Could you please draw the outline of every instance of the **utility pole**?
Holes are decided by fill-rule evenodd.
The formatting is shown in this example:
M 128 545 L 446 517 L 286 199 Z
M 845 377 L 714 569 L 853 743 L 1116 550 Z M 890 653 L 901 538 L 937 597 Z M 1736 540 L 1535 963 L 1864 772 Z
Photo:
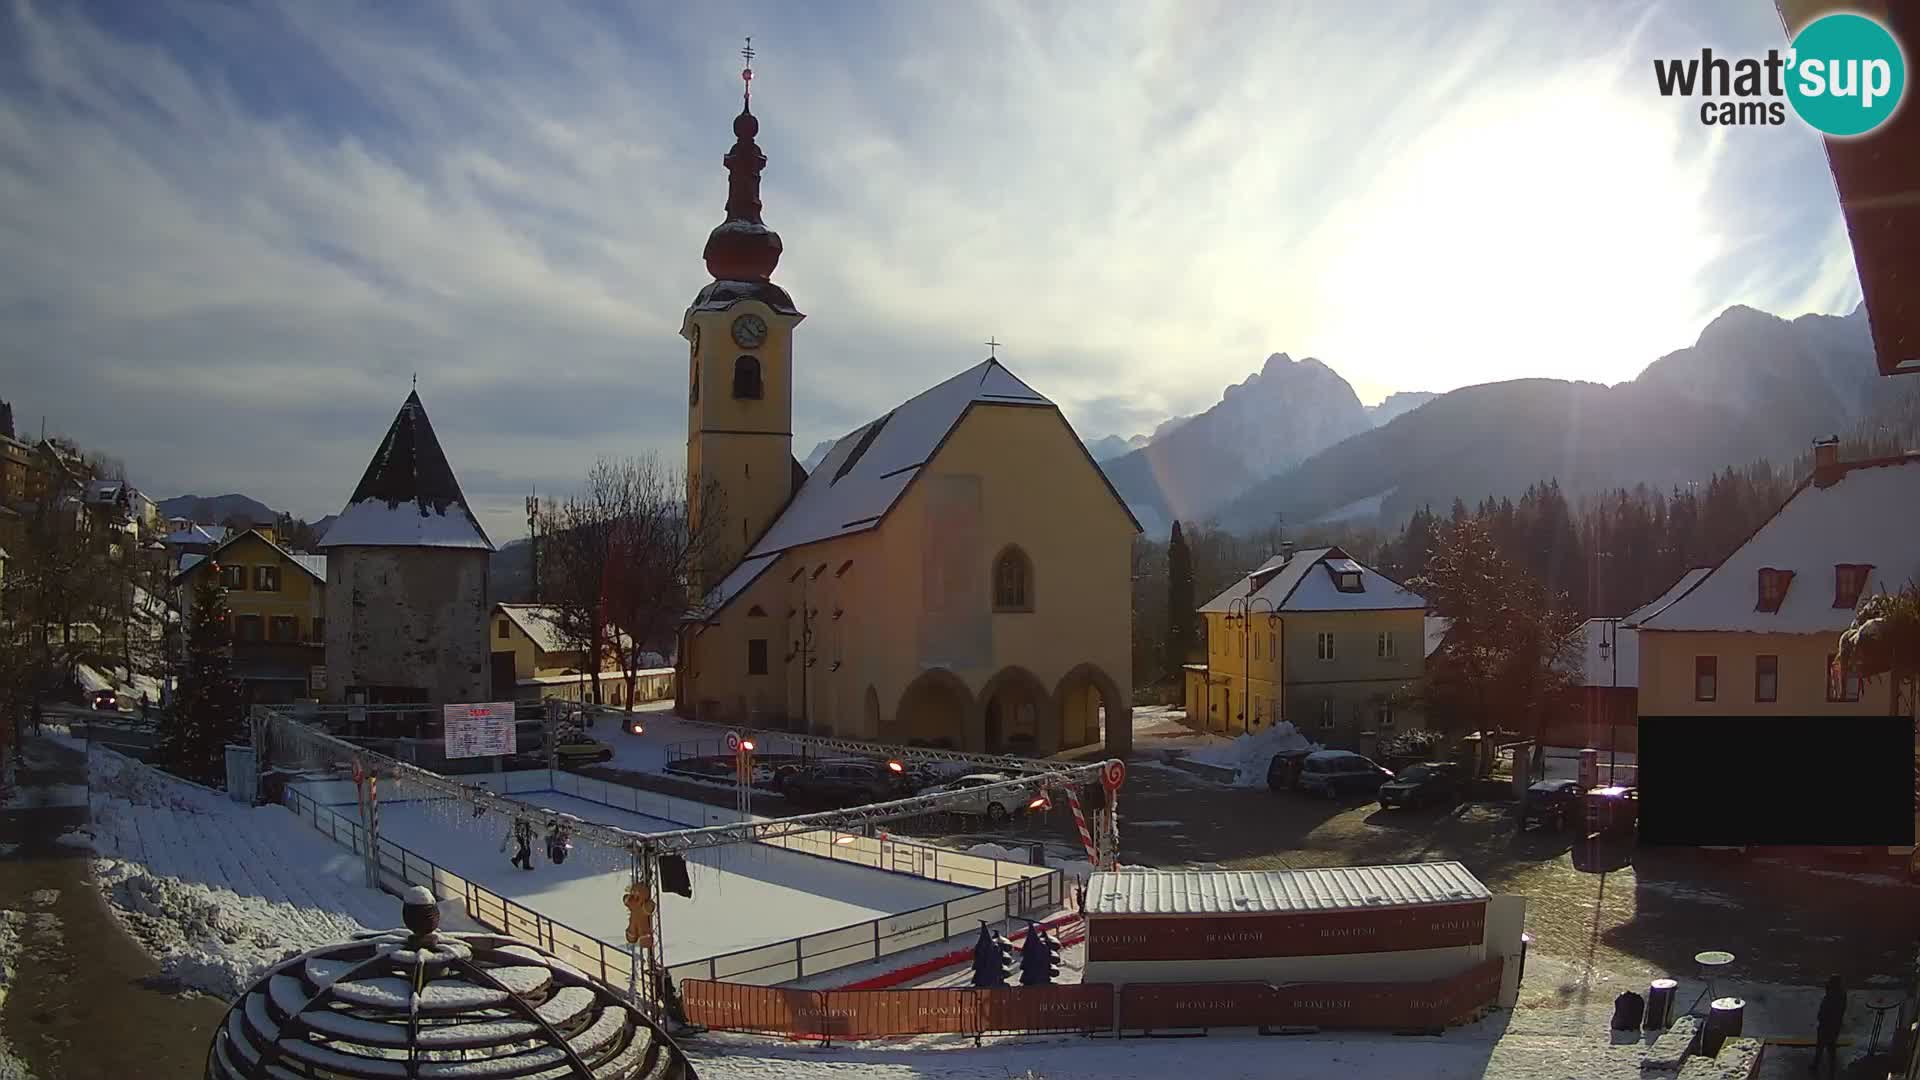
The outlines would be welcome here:
M 531 576 L 532 600 L 537 604 L 541 598 L 539 553 L 538 542 L 538 519 L 539 501 L 536 493 L 526 496 L 524 502 L 529 530 L 530 564 Z

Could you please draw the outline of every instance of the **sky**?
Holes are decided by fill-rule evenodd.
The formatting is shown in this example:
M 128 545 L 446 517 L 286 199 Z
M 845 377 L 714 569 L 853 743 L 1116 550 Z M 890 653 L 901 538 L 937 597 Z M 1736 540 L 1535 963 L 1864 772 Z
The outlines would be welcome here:
M 989 337 L 1008 368 L 1056 401 L 1083 438 L 1134 434 L 1207 407 L 1275 352 L 1318 357 L 1350 380 L 1362 401 L 1528 376 L 1623 382 L 1737 302 L 1786 316 L 1852 311 L 1860 293 L 1820 140 L 1794 117 L 1781 127 L 1704 127 L 1695 104 L 1657 95 L 1654 58 L 1759 53 L 1785 39 L 1766 0 L 1436 3 L 1049 2 L 660 4 L 169 0 L 90 5 L 0 0 L 0 390 L 24 435 L 56 431 L 126 461 L 132 482 L 154 496 L 239 492 L 311 519 L 340 510 L 417 375 L 420 395 L 469 499 L 498 543 L 524 534 L 523 496 L 569 491 L 598 456 L 685 455 L 684 309 L 708 279 L 699 253 L 722 211 L 744 36 L 752 35 L 766 221 L 786 244 L 775 278 L 809 317 L 796 331 L 795 456 L 984 358 Z

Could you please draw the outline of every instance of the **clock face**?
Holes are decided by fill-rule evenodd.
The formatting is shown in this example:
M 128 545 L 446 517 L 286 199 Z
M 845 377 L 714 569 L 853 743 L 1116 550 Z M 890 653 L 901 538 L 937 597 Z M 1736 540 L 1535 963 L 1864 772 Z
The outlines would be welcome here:
M 750 349 L 759 347 L 766 339 L 768 329 L 764 320 L 755 315 L 743 315 L 733 322 L 731 330 L 733 339 L 740 347 Z

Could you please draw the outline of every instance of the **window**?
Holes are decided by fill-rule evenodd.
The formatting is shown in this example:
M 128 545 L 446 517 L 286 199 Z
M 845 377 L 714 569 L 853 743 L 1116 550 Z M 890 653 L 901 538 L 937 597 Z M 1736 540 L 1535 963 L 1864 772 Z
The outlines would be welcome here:
M 1277 645 L 1277 635 L 1271 631 L 1268 636 L 1268 653 L 1271 658 L 1275 660 L 1279 660 Z
M 1770 568 L 1763 568 L 1758 572 L 1759 584 L 1759 596 L 1755 611 L 1777 612 L 1781 607 L 1794 572 Z
M 1320 729 L 1332 729 L 1335 725 L 1335 715 L 1334 704 L 1331 699 L 1321 699 L 1320 704 Z
M 690 360 L 690 387 L 689 404 L 693 406 L 699 404 L 700 390 L 700 367 L 697 357 Z
M 246 642 L 257 642 L 261 640 L 262 632 L 262 621 L 260 615 L 245 614 L 235 617 L 235 637 L 237 641 Z
M 768 675 L 768 642 L 766 638 L 748 640 L 748 675 Z
M 1322 661 L 1331 661 L 1335 659 L 1335 635 L 1331 632 L 1318 632 L 1316 636 L 1316 654 L 1318 659 Z
M 1253 726 L 1260 726 L 1262 714 L 1262 699 L 1257 695 L 1253 695 Z
M 322 617 L 314 617 L 312 621 L 312 633 L 311 640 L 322 643 L 325 639 L 325 619 Z
M 1033 607 L 1031 562 L 1019 547 L 1007 547 L 995 560 L 993 577 L 994 583 L 994 607 L 996 611 L 1031 611 Z
M 1871 566 L 1863 564 L 1837 564 L 1835 568 L 1836 591 L 1833 606 L 1837 608 L 1852 609 L 1856 606 L 1865 587 Z
M 1358 572 L 1343 572 L 1336 575 L 1336 586 L 1339 591 L 1345 593 L 1359 593 L 1364 591 L 1361 576 Z
M 281 643 L 298 643 L 298 618 L 291 616 L 272 616 L 268 624 L 268 636 L 270 641 Z
M 237 565 L 221 565 L 220 569 L 223 586 L 230 590 L 244 591 L 247 587 L 247 574 L 245 566 Z
M 1261 640 L 1257 635 L 1252 638 L 1253 655 L 1253 659 L 1261 659 Z
M 1382 632 L 1377 635 L 1377 655 L 1378 659 L 1391 660 L 1396 659 L 1397 655 L 1394 637 L 1391 632 Z
M 1695 701 L 1710 702 L 1717 699 L 1717 656 L 1695 656 Z
M 1778 655 L 1761 655 L 1756 657 L 1755 692 L 1755 702 L 1774 702 L 1778 700 Z
M 1827 658 L 1828 672 L 1827 701 L 1832 702 L 1858 702 L 1861 698 L 1861 678 L 1857 670 L 1841 671 L 1836 655 L 1829 654 Z
M 1377 727 L 1382 728 L 1392 727 L 1394 723 L 1394 710 L 1392 705 L 1388 703 L 1381 703 L 1376 706 L 1375 713 L 1375 722 Z
M 510 634 L 509 627 L 509 620 L 502 619 L 497 621 L 497 629 L 496 634 L 497 638 L 504 640 L 509 638 Z
M 762 398 L 763 390 L 760 361 L 755 357 L 743 355 L 735 359 L 732 394 L 735 399 L 757 400 Z
M 254 591 L 271 592 L 280 591 L 280 568 L 276 566 L 255 566 L 254 571 Z

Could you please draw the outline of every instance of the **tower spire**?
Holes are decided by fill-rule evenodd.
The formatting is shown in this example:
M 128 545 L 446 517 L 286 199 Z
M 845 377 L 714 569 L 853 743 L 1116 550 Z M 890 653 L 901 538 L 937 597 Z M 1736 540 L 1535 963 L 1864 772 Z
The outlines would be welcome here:
M 740 52 L 747 64 L 741 72 L 743 83 L 743 108 L 732 124 L 736 140 L 722 161 L 730 176 L 725 221 L 710 234 L 703 254 L 708 268 L 716 281 L 768 282 L 783 250 L 779 235 L 766 227 L 761 216 L 760 179 L 767 160 L 754 140 L 760 125 L 750 110 L 753 73 L 751 63 L 756 54 L 749 37 Z

